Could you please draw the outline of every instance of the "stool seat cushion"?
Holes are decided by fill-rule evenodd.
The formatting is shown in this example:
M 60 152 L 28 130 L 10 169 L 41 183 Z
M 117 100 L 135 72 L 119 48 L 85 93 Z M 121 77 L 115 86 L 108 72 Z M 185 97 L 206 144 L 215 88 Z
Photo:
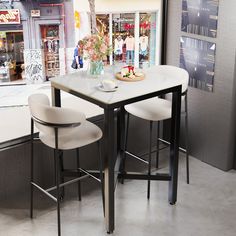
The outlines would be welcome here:
M 88 121 L 84 121 L 78 126 L 73 128 L 69 133 L 65 133 L 63 132 L 63 128 L 60 128 L 58 134 L 58 149 L 63 150 L 73 149 L 81 147 L 97 141 L 102 137 L 102 132 L 100 128 L 94 124 Z M 55 135 L 53 134 L 44 133 L 40 132 L 39 137 L 44 144 L 51 147 L 55 149 Z
M 167 100 L 155 97 L 155 98 L 148 99 L 138 102 L 130 104 L 125 106 L 126 111 L 135 116 L 149 121 L 159 121 L 171 118 L 171 102 Z

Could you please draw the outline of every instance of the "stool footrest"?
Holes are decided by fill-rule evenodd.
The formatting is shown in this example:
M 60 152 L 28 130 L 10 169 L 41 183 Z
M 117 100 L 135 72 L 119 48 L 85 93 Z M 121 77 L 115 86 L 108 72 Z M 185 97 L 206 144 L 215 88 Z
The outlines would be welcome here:
M 53 195 L 49 193 L 44 189 L 42 188 L 38 185 L 33 182 L 31 182 L 32 185 L 45 194 L 49 197 L 56 202 L 57 202 L 57 200 Z
M 49 193 L 49 192 L 56 189 L 58 187 L 54 186 L 53 187 L 46 189 L 44 189 L 35 183 L 33 182 L 31 182 L 32 185 L 45 194 L 49 197 L 56 202 L 57 202 L 56 196 L 55 198 L 52 194 Z M 70 180 L 59 185 L 59 187 L 63 187 L 70 184 L 77 182 L 85 178 L 89 177 L 89 175 L 87 174 L 85 175 L 84 175 L 80 177 L 76 178 L 72 180 Z
M 170 145 L 170 142 L 167 141 L 163 139 L 159 138 L 158 139 L 158 140 L 166 144 Z M 179 147 L 179 150 L 185 153 L 186 153 L 186 149 Z
M 146 164 L 149 164 L 147 163 L 149 162 L 144 159 L 140 157 L 139 157 L 136 155 L 127 151 L 125 151 L 125 153 L 134 158 Z
M 90 177 L 87 175 L 83 175 L 83 176 L 70 180 L 63 183 L 59 185 L 59 187 L 63 187 L 70 184 L 77 182 L 85 178 Z M 46 189 L 47 192 L 49 192 L 56 189 L 56 186 Z
M 87 175 L 91 177 L 101 183 L 101 180 L 90 173 L 84 169 L 83 168 L 79 168 L 79 170 L 83 172 Z
M 169 174 L 165 173 L 161 173 L 151 174 L 151 175 L 139 173 L 133 172 L 128 172 L 120 174 L 119 173 L 119 177 L 120 177 L 124 179 L 130 179 L 147 180 L 154 180 L 169 181 L 171 180 L 171 176 Z

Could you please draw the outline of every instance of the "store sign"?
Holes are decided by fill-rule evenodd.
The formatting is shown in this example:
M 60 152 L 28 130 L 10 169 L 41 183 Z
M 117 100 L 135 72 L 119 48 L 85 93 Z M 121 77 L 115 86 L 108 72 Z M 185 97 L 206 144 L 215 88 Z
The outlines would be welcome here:
M 17 9 L 1 9 L 0 12 L 0 24 L 20 24 L 20 11 Z
M 31 17 L 40 17 L 40 10 L 31 10 Z

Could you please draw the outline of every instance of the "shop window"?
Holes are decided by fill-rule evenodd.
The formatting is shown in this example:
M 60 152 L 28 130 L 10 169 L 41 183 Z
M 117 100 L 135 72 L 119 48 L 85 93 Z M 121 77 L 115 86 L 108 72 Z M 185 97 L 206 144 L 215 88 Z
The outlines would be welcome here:
M 0 83 L 21 80 L 24 78 L 24 59 L 23 55 L 24 47 L 23 32 L 21 31 L 13 32 L 9 32 L 1 31 L 0 34 Z
M 115 63 L 119 63 L 134 64 L 135 38 L 134 40 L 135 20 L 135 14 L 133 13 L 124 13 L 122 14 L 114 14 L 112 15 L 113 37 L 113 48 L 114 50 L 113 59 Z
M 96 21 L 98 32 L 102 34 L 109 34 L 109 15 L 107 14 L 97 14 L 96 17 Z
M 105 35 L 109 36 L 109 14 L 98 14 L 97 13 L 96 18 L 97 29 L 99 33 Z M 107 57 L 103 59 L 103 60 L 105 64 L 109 64 L 110 63 L 109 56 L 107 56 Z
M 112 27 L 112 45 L 113 49 L 112 60 L 114 64 L 130 64 L 138 66 L 141 68 L 145 68 L 156 64 L 157 44 L 157 12 L 151 12 L 149 13 L 141 13 L 137 14 L 133 13 L 124 13 L 100 14 L 96 15 L 97 24 L 97 28 L 99 32 L 105 34 L 109 34 L 109 28 Z M 111 23 L 113 25 L 109 25 L 109 16 L 111 15 L 112 18 Z M 139 22 L 139 28 L 135 28 L 135 22 Z M 139 31 L 139 35 L 135 36 Z M 135 49 L 135 45 L 139 45 Z
M 156 13 L 140 13 L 139 17 L 140 17 L 139 21 L 140 23 L 140 27 L 139 48 L 139 64 L 141 68 L 149 67 L 151 65 L 155 65 L 156 49 Z

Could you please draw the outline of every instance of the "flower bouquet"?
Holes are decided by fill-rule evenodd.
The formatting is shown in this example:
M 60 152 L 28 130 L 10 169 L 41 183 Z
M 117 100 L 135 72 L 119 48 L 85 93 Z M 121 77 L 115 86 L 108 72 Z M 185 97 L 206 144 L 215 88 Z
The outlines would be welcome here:
M 89 59 L 90 61 L 90 66 L 89 71 L 91 75 L 99 75 L 103 73 L 103 61 L 112 52 L 112 48 L 109 44 L 109 37 L 101 34 L 93 34 L 93 35 L 85 37 L 84 39 L 79 42 L 79 51 L 80 55 L 83 55 L 85 59 Z

